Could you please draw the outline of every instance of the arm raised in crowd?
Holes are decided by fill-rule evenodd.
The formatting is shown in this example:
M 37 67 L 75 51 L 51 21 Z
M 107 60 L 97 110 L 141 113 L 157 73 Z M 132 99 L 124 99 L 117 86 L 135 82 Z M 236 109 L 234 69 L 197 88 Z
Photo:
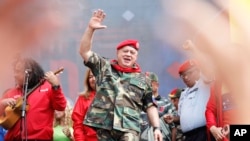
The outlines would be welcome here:
M 92 43 L 94 32 L 97 29 L 101 29 L 106 28 L 106 26 L 101 24 L 104 19 L 106 15 L 103 11 L 104 10 L 98 9 L 99 10 L 95 11 L 94 12 L 84 33 L 81 40 L 80 48 L 79 52 L 82 57 L 85 60 L 83 61 L 87 61 L 89 57 L 92 53 L 91 49 L 92 45 Z

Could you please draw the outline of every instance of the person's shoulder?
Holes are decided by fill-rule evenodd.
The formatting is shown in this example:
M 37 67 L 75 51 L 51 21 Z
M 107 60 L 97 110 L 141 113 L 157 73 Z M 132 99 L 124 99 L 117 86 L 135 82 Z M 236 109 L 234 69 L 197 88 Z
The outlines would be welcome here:
M 14 91 L 18 89 L 16 88 L 9 88 L 5 89 L 2 93 L 4 95 L 12 91 Z
M 3 97 L 6 96 L 10 95 L 17 94 L 17 91 L 21 90 L 21 88 L 15 87 L 6 89 L 3 91 L 1 96 Z
M 47 81 L 49 80 L 44 80 L 42 83 L 42 81 L 35 86 L 40 86 L 38 85 L 43 86 L 50 86 L 51 84 Z

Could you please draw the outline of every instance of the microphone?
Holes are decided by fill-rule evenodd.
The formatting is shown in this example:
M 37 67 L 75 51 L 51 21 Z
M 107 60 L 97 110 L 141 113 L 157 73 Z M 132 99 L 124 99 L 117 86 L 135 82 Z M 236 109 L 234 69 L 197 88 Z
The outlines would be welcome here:
M 26 69 L 25 72 L 27 74 L 33 71 L 30 69 Z

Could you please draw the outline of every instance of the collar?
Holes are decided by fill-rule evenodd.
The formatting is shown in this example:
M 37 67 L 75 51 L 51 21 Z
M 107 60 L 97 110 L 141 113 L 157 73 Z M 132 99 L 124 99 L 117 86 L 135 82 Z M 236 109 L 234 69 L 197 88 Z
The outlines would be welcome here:
M 119 65 L 118 66 L 118 61 L 116 60 L 111 60 L 111 66 L 116 70 L 122 72 L 128 73 L 137 72 L 141 72 L 140 66 L 136 63 L 134 64 L 132 68 L 124 68 Z

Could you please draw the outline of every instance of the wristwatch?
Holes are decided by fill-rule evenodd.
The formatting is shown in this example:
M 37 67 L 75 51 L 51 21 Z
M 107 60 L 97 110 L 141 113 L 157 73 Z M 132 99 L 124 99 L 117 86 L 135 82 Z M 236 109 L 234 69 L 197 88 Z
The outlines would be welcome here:
M 60 87 L 60 85 L 55 85 L 51 87 L 53 88 L 51 89 L 55 90 L 58 90 Z
M 153 132 L 158 129 L 159 130 L 162 132 L 162 131 L 161 127 L 153 127 Z

